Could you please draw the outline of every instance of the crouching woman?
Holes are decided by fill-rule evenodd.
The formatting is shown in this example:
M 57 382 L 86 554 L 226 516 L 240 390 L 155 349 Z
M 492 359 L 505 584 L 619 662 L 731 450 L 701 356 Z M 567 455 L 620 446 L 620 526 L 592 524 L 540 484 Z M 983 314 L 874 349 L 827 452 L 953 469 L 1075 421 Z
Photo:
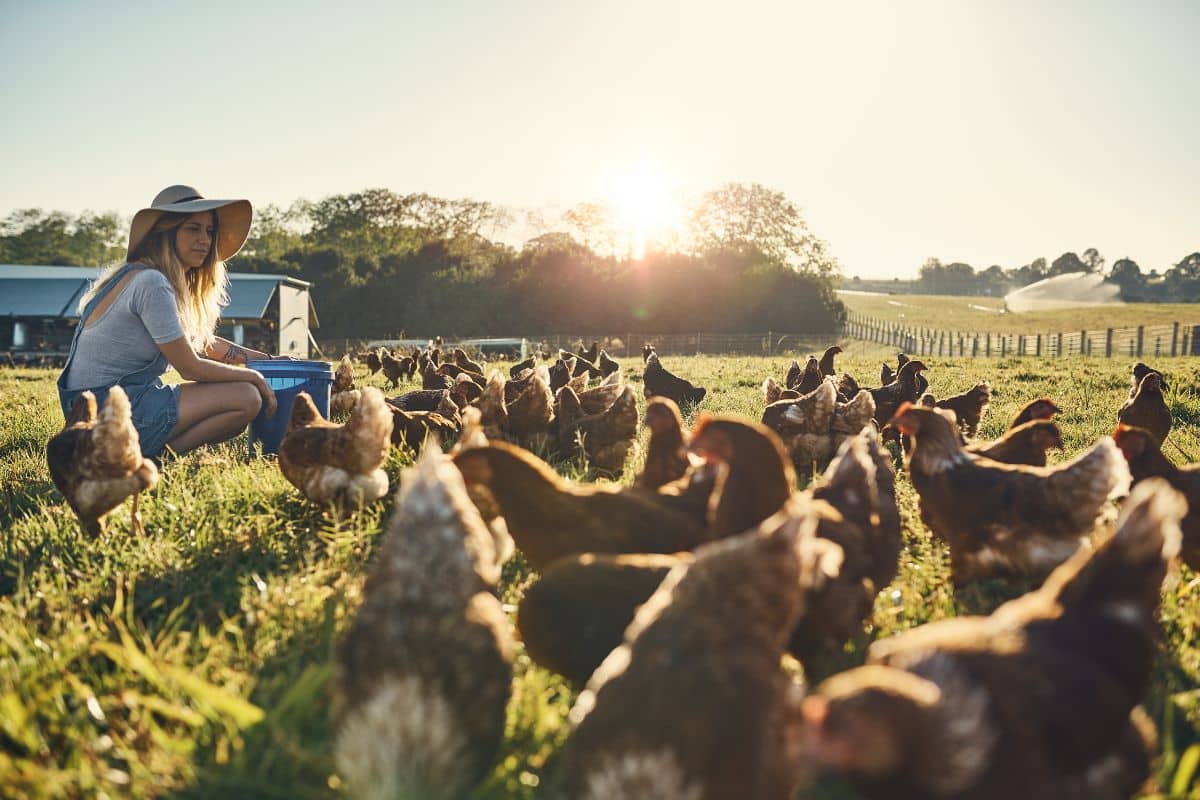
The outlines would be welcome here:
M 150 207 L 140 210 L 133 218 L 125 263 L 104 273 L 80 300 L 80 317 L 57 389 L 65 417 L 82 391 L 91 390 L 102 404 L 110 387 L 120 384 L 128 396 L 143 455 L 155 458 L 167 447 L 177 453 L 236 437 L 263 409 L 273 415 L 276 405 L 274 393 L 259 372 L 235 365 L 272 356 L 234 344 L 214 335 L 221 307 L 228 302 L 225 261 L 239 250 L 249 234 L 252 211 L 249 201 L 205 199 L 192 187 L 174 185 L 158 193 Z M 165 386 L 160 377 L 172 366 L 186 382 Z

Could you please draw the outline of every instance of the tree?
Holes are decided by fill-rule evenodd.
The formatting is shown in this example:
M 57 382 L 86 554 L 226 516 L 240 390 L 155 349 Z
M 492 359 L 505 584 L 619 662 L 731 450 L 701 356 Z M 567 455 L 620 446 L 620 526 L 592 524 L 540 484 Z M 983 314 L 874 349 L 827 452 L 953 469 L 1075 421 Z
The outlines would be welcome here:
M 1115 262 L 1109 275 L 1108 280 L 1120 287 L 1122 298 L 1126 300 L 1136 299 L 1144 297 L 1146 285 L 1146 280 L 1136 262 L 1128 258 L 1122 258 Z
M 828 251 L 828 246 L 810 233 L 806 223 L 796 206 L 782 193 L 758 184 L 729 183 L 716 190 L 705 193 L 691 212 L 689 226 L 693 249 L 698 254 L 726 251 L 741 253 L 755 251 L 780 264 L 785 264 L 800 272 L 828 277 L 838 273 L 838 264 Z
M 118 261 L 125 254 L 124 227 L 115 213 L 97 214 L 86 212 L 76 217 L 60 211 L 46 212 L 36 208 L 16 210 L 0 222 L 0 262 L 37 265 L 100 266 Z
M 1096 248 L 1092 247 L 1085 250 L 1082 256 L 1082 260 L 1089 272 L 1099 273 L 1103 271 L 1106 261 Z
M 1085 272 L 1089 271 L 1087 266 L 1075 252 L 1065 252 L 1052 262 L 1048 274 L 1049 277 L 1076 272 Z

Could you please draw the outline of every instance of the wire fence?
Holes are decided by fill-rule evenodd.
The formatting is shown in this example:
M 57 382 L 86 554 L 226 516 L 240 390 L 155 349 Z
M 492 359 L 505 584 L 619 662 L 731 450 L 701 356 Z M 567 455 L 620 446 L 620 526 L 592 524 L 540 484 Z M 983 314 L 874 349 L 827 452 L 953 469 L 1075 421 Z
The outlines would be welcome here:
M 1102 357 L 1128 357 L 1200 355 L 1200 325 L 1176 322 L 1158 325 L 1042 333 L 988 333 L 949 331 L 906 326 L 853 312 L 848 315 L 844 331 L 849 337 L 898 348 L 912 355 L 950 357 L 981 357 L 1023 355 L 1054 357 L 1078 355 Z

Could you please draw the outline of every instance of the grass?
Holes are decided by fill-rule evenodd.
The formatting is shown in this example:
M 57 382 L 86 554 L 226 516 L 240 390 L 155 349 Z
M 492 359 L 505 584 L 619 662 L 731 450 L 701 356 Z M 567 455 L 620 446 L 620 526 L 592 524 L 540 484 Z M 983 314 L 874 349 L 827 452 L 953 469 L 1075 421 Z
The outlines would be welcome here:
M 1177 321 L 1186 326 L 1200 323 L 1200 304 L 1166 304 L 1146 303 L 1094 306 L 1060 310 L 1013 313 L 1005 311 L 1003 298 L 971 296 L 917 295 L 878 295 L 843 293 L 838 296 L 850 310 L 888 322 L 916 327 L 963 332 L 1023 334 L 1050 333 L 1170 324 Z
M 128 504 L 110 515 L 104 536 L 88 541 L 49 480 L 42 448 L 61 423 L 51 372 L 42 370 L 0 370 L 0 531 L 0 659 L 0 794 L 16 797 L 338 797 L 340 782 L 333 765 L 327 689 L 332 648 L 360 601 L 361 584 L 391 507 L 387 501 L 344 519 L 325 517 L 305 504 L 270 461 L 245 461 L 245 439 L 166 462 L 162 484 L 141 503 L 147 536 L 130 537 Z M 986 377 L 995 391 L 981 435 L 995 437 L 1023 401 L 1048 394 L 1061 406 L 1067 458 L 1111 430 L 1126 389 L 1128 364 L 1119 360 L 1005 358 L 985 361 L 926 359 L 933 390 L 950 395 Z M 1200 797 L 1194 778 L 1200 747 L 1200 578 L 1184 568 L 1169 582 L 1161 609 L 1163 644 L 1145 706 L 1159 726 L 1162 751 L 1157 770 L 1162 797 Z M 912 488 L 902 477 L 898 486 L 908 539 L 897 581 L 880 594 L 873 617 L 861 638 L 804 665 L 811 681 L 861 662 L 868 642 L 939 618 L 990 610 L 1013 591 L 995 583 L 978 584 L 956 595 L 949 585 L 946 552 L 922 529 Z M 548 758 L 563 741 L 573 693 L 560 679 L 533 665 L 518 647 L 505 750 L 479 798 L 531 798 Z M 666 366 L 711 388 L 704 409 L 756 417 L 762 412 L 758 385 L 766 375 L 783 376 L 787 358 L 669 358 Z M 1158 362 L 1171 380 L 1177 425 L 1169 452 L 1200 457 L 1200 398 L 1176 388 L 1198 386 L 1200 361 L 1177 359 Z M 882 350 L 854 343 L 839 366 L 873 384 Z M 511 608 L 534 577 L 518 558 L 506 566 L 502 598 Z M 854 796 L 830 781 L 804 795 L 824 799 Z M 394 480 L 412 456 L 394 450 L 386 468 Z M 626 359 L 631 381 L 640 376 L 640 359 Z

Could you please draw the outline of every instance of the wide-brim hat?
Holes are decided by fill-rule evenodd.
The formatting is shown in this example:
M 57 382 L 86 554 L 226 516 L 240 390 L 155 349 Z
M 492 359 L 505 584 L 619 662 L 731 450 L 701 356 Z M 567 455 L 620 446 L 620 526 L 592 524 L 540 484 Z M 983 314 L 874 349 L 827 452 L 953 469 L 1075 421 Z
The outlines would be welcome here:
M 138 211 L 132 220 L 126 259 L 132 260 L 136 249 L 164 213 L 193 214 L 206 211 L 215 211 L 217 216 L 217 230 L 216 253 L 218 260 L 225 261 L 238 252 L 244 244 L 249 234 L 252 217 L 252 207 L 249 201 L 244 199 L 205 199 L 195 188 L 184 185 L 173 185 L 158 193 L 149 207 Z

